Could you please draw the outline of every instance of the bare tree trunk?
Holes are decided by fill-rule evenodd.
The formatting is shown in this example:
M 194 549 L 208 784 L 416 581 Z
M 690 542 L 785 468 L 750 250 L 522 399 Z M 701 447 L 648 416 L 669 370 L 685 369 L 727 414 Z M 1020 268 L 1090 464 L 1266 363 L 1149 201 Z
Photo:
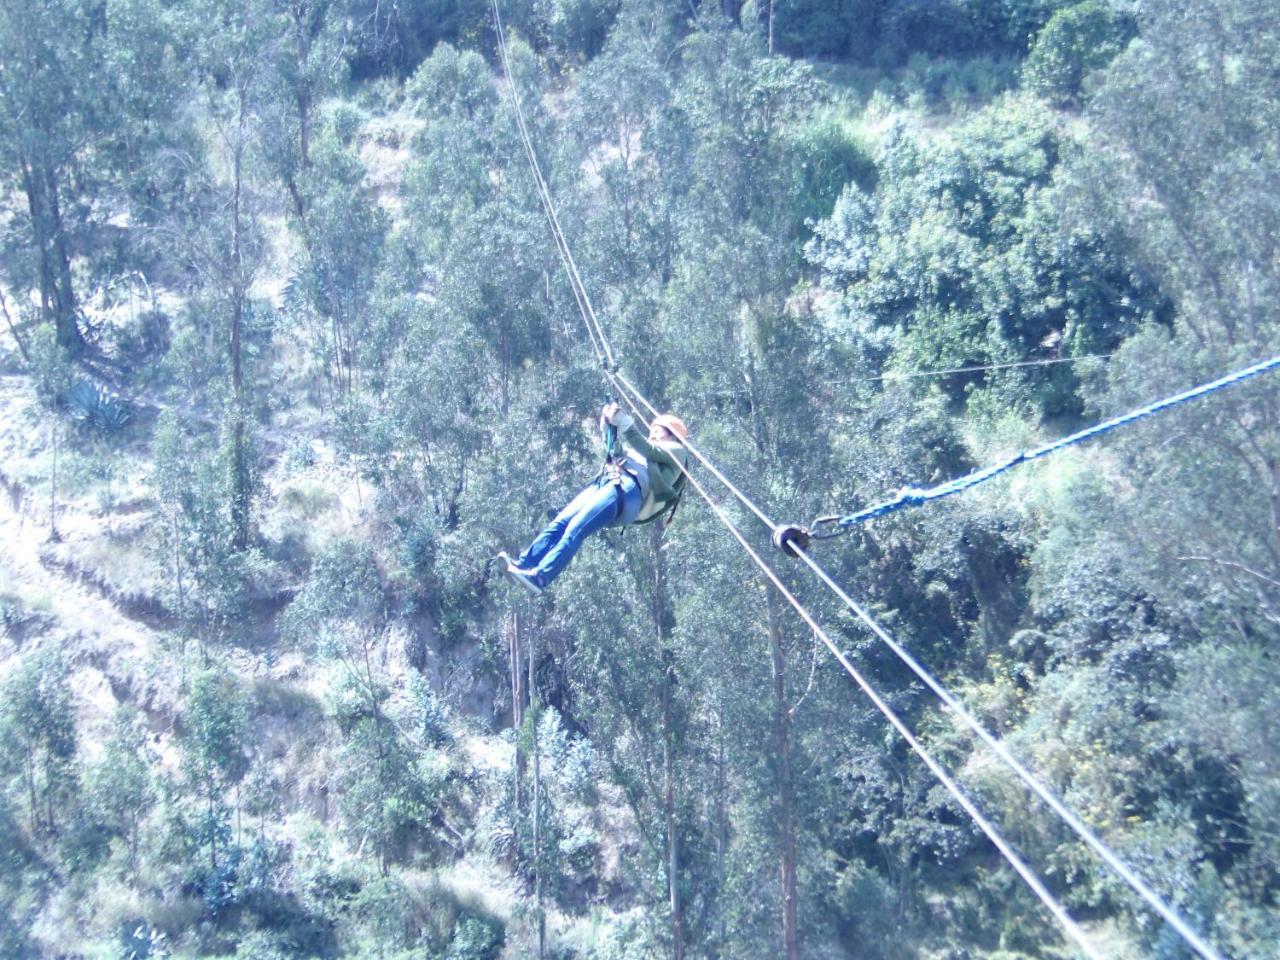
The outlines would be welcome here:
M 294 210 L 305 232 L 306 220 L 306 215 L 304 202 L 295 177 L 288 174 L 285 178 L 285 184 L 294 206 Z
M 32 835 L 39 833 L 39 810 L 38 795 L 36 785 L 34 748 L 28 742 L 25 753 L 25 777 L 28 787 Z
M 56 497 L 58 474 L 58 460 L 60 433 L 56 412 L 53 415 L 52 427 L 53 441 L 50 495 L 50 540 L 55 543 L 61 540 L 56 524 L 57 514 L 57 502 Z
M 176 596 L 177 600 L 177 614 L 180 622 L 184 622 L 186 606 L 182 573 L 182 554 L 180 534 L 180 524 L 177 506 L 171 505 L 171 526 L 173 542 Z
M 773 725 L 774 750 L 778 765 L 778 784 L 777 805 L 782 893 L 782 921 L 784 954 L 787 960 L 800 960 L 797 905 L 796 848 L 794 821 L 794 790 L 792 779 L 789 736 L 790 706 L 787 690 L 787 666 L 776 593 L 770 586 L 767 596 L 767 615 L 772 661 L 774 710 Z
M 232 451 L 232 512 L 234 544 L 240 551 L 248 547 L 249 505 L 250 496 L 245 431 L 245 404 L 242 361 L 242 329 L 246 293 L 243 272 L 242 233 L 242 205 L 243 159 L 245 145 L 246 91 L 240 86 L 236 140 L 233 149 L 233 167 L 234 187 L 232 234 L 232 327 L 230 344 L 233 396 Z
M 57 194 L 56 180 L 52 171 L 36 166 L 24 156 L 19 156 L 22 183 L 32 223 L 34 244 L 38 252 L 42 313 L 45 319 L 54 323 L 59 344 L 73 356 L 78 356 L 85 345 L 76 318 L 76 303 L 70 270 L 70 264 Z
M 57 321 L 58 343 L 73 356 L 77 356 L 83 350 L 84 342 L 77 321 L 77 305 L 71 273 L 70 258 L 67 246 L 65 227 L 61 213 L 58 186 L 54 170 L 46 165 L 45 178 L 55 267 L 57 271 L 59 291 Z
M 655 524 L 651 539 L 654 562 L 654 582 L 653 605 L 662 660 L 661 713 L 663 748 L 663 805 L 667 850 L 667 874 L 673 959 L 683 960 L 685 953 L 685 933 L 684 906 L 680 879 L 681 857 L 676 817 L 676 781 L 674 699 L 676 682 L 675 659 L 670 643 L 674 625 L 674 615 L 667 584 L 664 553 L 660 550 L 662 533 L 661 525 Z
M 533 796 L 532 801 L 534 886 L 538 931 L 538 956 L 540 960 L 545 956 L 545 915 L 543 899 L 541 840 L 541 813 L 540 748 L 538 734 L 538 722 L 539 718 L 536 679 L 536 629 L 529 632 L 528 676 L 528 690 L 530 711 L 533 771 Z
M 779 607 L 780 596 L 771 585 L 766 584 L 766 617 L 770 644 L 773 687 L 773 749 L 778 767 L 778 778 L 776 803 L 782 898 L 781 907 L 784 956 L 789 960 L 799 960 L 799 946 L 796 849 L 794 818 L 794 787 L 791 768 L 790 743 L 790 727 L 791 707 L 787 685 L 787 666 L 782 627 L 783 612 Z M 762 413 L 762 405 L 753 395 L 752 412 L 753 431 L 758 454 L 757 466 L 764 467 L 770 462 L 767 452 L 772 432 Z M 748 361 L 747 371 L 754 395 L 759 383 L 754 364 Z M 773 7 L 771 2 L 769 10 L 771 28 Z
M 723 889 L 726 870 L 726 859 L 729 836 L 728 813 L 725 802 L 726 791 L 724 736 L 722 723 L 718 718 L 717 723 L 718 728 L 715 789 L 716 793 L 716 833 L 715 840 L 718 881 Z M 719 943 L 724 944 L 727 940 L 727 915 L 722 898 L 716 907 L 719 921 Z
M 306 21 L 306 4 L 295 3 L 291 12 L 294 22 L 296 53 L 298 60 L 299 74 L 302 79 L 296 91 L 296 101 L 299 114 L 299 133 L 301 164 L 304 169 L 309 168 L 310 116 L 312 97 L 308 73 L 310 49 L 310 38 Z
M 671 921 L 672 953 L 674 960 L 684 960 L 684 928 L 683 903 L 680 880 L 680 853 L 675 812 L 675 778 L 673 712 L 672 708 L 675 680 L 673 656 L 669 650 L 663 650 L 662 714 L 663 738 L 663 770 L 664 782 L 663 805 L 666 832 L 668 860 L 667 867 Z
M 522 785 L 525 773 L 525 758 L 520 746 L 519 736 L 524 720 L 524 694 L 522 672 L 519 612 L 513 612 L 509 639 L 510 671 L 515 759 L 514 768 L 514 792 L 515 810 L 518 815 L 523 806 Z
M 371 661 L 369 635 L 362 632 L 363 657 L 365 674 L 363 679 L 369 699 L 374 724 L 378 778 L 380 786 L 385 784 L 386 770 L 386 753 L 383 737 L 385 730 L 377 695 Z M 388 875 L 390 863 L 389 853 L 384 842 L 380 839 L 378 843 L 379 852 L 380 872 L 382 876 Z M 385 790 L 380 797 L 380 802 L 386 803 Z
M 206 785 L 208 803 L 209 823 L 210 858 L 211 872 L 216 874 L 217 868 L 217 853 L 216 842 L 217 832 L 214 828 L 214 788 L 211 780 Z

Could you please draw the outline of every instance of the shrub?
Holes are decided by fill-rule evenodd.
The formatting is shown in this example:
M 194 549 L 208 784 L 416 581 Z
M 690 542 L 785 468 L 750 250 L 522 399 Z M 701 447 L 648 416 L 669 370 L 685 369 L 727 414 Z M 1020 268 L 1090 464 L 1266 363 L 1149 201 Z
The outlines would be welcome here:
M 621 0 L 551 0 L 547 14 L 548 21 L 546 28 L 552 44 L 556 47 L 590 60 L 601 50 L 619 10 Z
M 446 960 L 497 960 L 505 941 L 505 931 L 503 925 L 495 918 L 474 914 L 463 916 L 456 928 L 453 939 L 445 956 Z
M 795 216 L 800 223 L 816 221 L 829 216 L 840 193 L 848 183 L 853 182 L 866 192 L 874 188 L 876 170 L 870 149 L 848 125 L 829 117 L 816 120 L 803 126 L 792 136 L 791 147 L 797 155 L 798 185 Z
M 376 942 L 385 948 L 406 949 L 413 945 L 419 934 L 415 903 L 407 887 L 395 877 L 378 877 L 364 884 L 351 902 L 350 910 L 361 940 Z
M 859 0 L 842 0 L 832 3 L 821 0 L 794 0 L 785 4 L 777 4 L 774 10 L 774 37 L 778 49 L 791 54 L 812 57 L 842 57 L 851 53 L 862 54 L 872 49 L 863 41 L 858 25 L 866 20 L 871 5 Z M 757 14 L 763 19 L 767 4 L 761 3 Z
M 1079 103 L 1087 73 L 1106 66 L 1125 48 L 1136 32 L 1136 25 L 1130 16 L 1118 12 L 1101 0 L 1086 0 L 1055 13 L 1035 39 L 1023 68 L 1023 78 L 1026 86 L 1054 104 L 1065 106 Z

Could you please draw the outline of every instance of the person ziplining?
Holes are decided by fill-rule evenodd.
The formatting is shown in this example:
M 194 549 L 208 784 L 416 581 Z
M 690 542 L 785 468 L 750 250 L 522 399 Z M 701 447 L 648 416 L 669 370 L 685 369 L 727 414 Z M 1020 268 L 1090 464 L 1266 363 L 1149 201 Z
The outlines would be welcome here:
M 826 527 L 835 523 L 842 533 L 860 522 L 957 493 L 992 478 L 1017 465 L 1273 369 L 1280 369 L 1279 357 L 1015 457 L 989 468 L 932 489 L 904 489 L 895 499 L 849 515 L 816 518 L 809 527 L 776 523 L 688 441 L 688 431 L 677 417 L 659 412 L 620 372 L 561 228 L 550 192 L 542 175 L 512 75 L 498 0 L 491 0 L 499 53 L 512 110 L 537 191 L 578 308 L 607 381 L 641 417 L 637 402 L 655 416 L 648 441 L 616 404 L 607 404 L 601 418 L 608 452 L 606 469 L 571 501 L 516 561 L 499 553 L 513 579 L 540 594 L 568 564 L 586 538 L 604 527 L 640 522 L 663 513 L 661 478 L 675 491 L 671 511 L 686 480 L 784 599 L 789 602 L 831 653 L 1050 912 L 1086 957 L 1097 960 L 1103 956 L 1058 900 L 922 744 L 767 563 L 697 479 L 684 472 L 685 455 L 694 458 L 770 529 L 775 547 L 805 564 L 958 715 L 1039 798 L 1205 960 L 1224 960 L 1220 954 L 1029 771 L 902 647 L 809 555 L 810 542 L 834 535 Z M 626 443 L 616 451 L 619 428 Z
M 598 475 L 569 502 L 514 561 L 504 551 L 498 554 L 512 578 L 535 594 L 540 594 L 563 572 L 587 538 L 602 529 L 649 522 L 665 515 L 669 525 L 684 487 L 688 453 L 683 444 L 690 431 L 680 418 L 669 413 L 654 417 L 647 438 L 631 415 L 611 401 L 602 409 L 600 423 L 605 446 L 605 463 Z

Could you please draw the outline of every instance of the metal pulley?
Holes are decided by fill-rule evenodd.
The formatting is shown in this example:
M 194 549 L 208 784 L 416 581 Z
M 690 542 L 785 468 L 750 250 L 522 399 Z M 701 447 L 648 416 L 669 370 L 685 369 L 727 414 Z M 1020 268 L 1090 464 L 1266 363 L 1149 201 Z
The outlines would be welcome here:
M 794 558 L 798 558 L 798 550 L 807 550 L 810 543 L 810 535 L 806 529 L 797 525 L 778 525 L 774 530 L 772 536 L 773 545 L 786 554 Z

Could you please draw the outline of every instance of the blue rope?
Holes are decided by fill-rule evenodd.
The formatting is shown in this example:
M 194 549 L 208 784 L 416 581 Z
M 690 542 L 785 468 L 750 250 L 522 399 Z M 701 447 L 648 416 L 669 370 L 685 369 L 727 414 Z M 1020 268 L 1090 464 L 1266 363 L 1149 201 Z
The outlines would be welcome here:
M 1219 379 L 1114 418 L 1050 443 L 1017 454 L 1003 461 L 970 474 L 927 489 L 904 487 L 895 498 L 839 518 L 837 522 L 840 527 L 847 527 L 903 509 L 962 492 L 989 480 L 1020 464 L 1047 456 L 1057 451 L 1150 416 L 1174 406 L 1209 394 L 1280 367 L 1280 355 Z

